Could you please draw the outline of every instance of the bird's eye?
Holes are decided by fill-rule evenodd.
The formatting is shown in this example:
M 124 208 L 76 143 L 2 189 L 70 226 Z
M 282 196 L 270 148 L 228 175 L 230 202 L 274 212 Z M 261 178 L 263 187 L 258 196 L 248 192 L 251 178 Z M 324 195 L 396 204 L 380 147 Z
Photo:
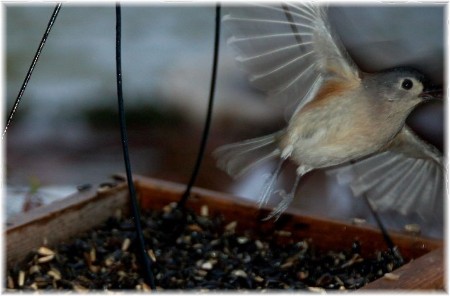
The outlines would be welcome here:
M 401 85 L 403 89 L 408 90 L 410 90 L 413 86 L 413 82 L 409 79 L 405 79 L 404 81 L 403 79 L 402 85 Z

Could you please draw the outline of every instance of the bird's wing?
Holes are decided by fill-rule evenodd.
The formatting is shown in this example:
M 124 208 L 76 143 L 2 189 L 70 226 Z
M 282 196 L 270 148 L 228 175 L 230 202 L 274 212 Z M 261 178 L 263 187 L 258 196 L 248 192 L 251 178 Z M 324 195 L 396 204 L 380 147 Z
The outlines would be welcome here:
M 341 174 L 347 172 L 356 176 L 349 182 L 353 192 L 356 196 L 365 194 L 380 211 L 395 210 L 405 215 L 415 213 L 427 221 L 436 215 L 436 210 L 442 210 L 444 191 L 444 175 L 443 156 L 437 149 L 418 138 L 406 125 L 383 152 L 339 169 L 336 171 Z
M 359 70 L 348 54 L 336 34 L 331 30 L 328 22 L 326 9 L 320 6 L 303 3 L 285 3 L 276 5 L 256 5 L 241 7 L 228 7 L 228 14 L 223 17 L 224 24 L 232 33 L 227 43 L 237 51 L 236 59 L 249 74 L 251 82 L 259 89 L 268 92 L 269 96 L 291 109 L 297 109 L 293 106 L 303 105 L 314 96 L 324 79 L 333 78 L 348 80 L 360 80 Z

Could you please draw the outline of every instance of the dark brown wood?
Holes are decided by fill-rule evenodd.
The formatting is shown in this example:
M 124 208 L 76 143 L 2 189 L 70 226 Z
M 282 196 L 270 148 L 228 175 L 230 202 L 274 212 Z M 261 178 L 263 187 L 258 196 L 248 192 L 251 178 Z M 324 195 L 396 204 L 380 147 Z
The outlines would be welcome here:
M 293 243 L 301 239 L 311 238 L 318 249 L 329 249 L 331 245 L 334 250 L 347 249 L 356 240 L 360 241 L 363 253 L 386 249 L 380 233 L 377 229 L 367 226 L 358 226 L 347 223 L 299 215 L 294 209 L 285 214 L 276 222 L 261 220 L 269 214 L 270 209 L 258 209 L 254 203 L 231 195 L 198 188 L 194 188 L 186 206 L 198 212 L 202 206 L 208 205 L 210 215 L 221 214 L 226 221 L 236 221 L 238 225 L 237 230 L 250 229 L 255 236 L 263 236 L 269 232 L 280 231 L 279 240 L 288 243 Z M 94 189 L 78 193 L 68 198 L 34 210 L 9 220 L 6 232 L 6 252 L 8 265 L 24 257 L 28 252 L 43 245 L 44 238 L 51 247 L 101 223 L 119 210 L 125 213 L 129 212 L 128 192 L 126 188 L 126 183 L 122 182 L 116 186 L 101 193 Z M 394 272 L 400 274 L 400 278 L 394 283 L 382 279 L 367 286 L 368 289 L 439 289 L 443 287 L 442 241 L 421 237 L 415 237 L 400 233 L 393 233 L 392 237 L 406 259 L 414 261 Z M 185 185 L 138 176 L 134 176 L 136 188 L 142 209 L 160 209 L 169 203 L 178 201 L 185 188 Z
M 191 199 L 186 203 L 189 208 L 199 211 L 202 205 L 208 205 L 212 215 L 219 214 L 224 215 L 226 221 L 239 221 L 238 229 L 252 229 L 256 235 L 263 235 L 274 230 L 283 230 L 291 233 L 291 237 L 279 237 L 287 242 L 292 242 L 309 237 L 314 241 L 314 245 L 321 249 L 329 249 L 332 245 L 334 249 L 348 249 L 356 239 L 360 242 L 363 255 L 379 250 L 385 250 L 386 246 L 381 233 L 377 228 L 369 226 L 358 226 L 343 222 L 301 215 L 294 209 L 289 210 L 277 221 L 262 221 L 269 213 L 271 209 L 258 209 L 256 204 L 238 197 L 226 194 L 198 188 L 193 188 Z M 142 209 L 159 209 L 171 202 L 177 202 L 184 190 L 184 186 L 179 184 L 136 176 L 136 183 L 137 192 L 141 200 Z M 406 260 L 417 258 L 432 250 L 443 247 L 442 241 L 400 233 L 392 232 L 391 235 L 394 242 L 399 248 Z
M 82 192 L 77 193 L 67 198 L 42 207 L 37 208 L 17 216 L 7 221 L 6 240 L 7 263 L 8 265 L 19 260 L 32 250 L 35 250 L 45 243 L 50 246 L 55 245 L 91 228 L 104 222 L 107 218 L 112 216 L 118 209 L 126 211 L 128 202 L 126 184 L 123 183 L 102 193 L 98 193 L 96 189 L 92 189 Z
M 383 289 L 392 290 L 396 289 L 421 290 L 437 290 L 444 291 L 445 288 L 444 283 L 444 253 L 442 248 L 433 251 L 411 262 L 392 272 L 396 276 L 392 277 L 383 277 L 365 286 L 362 290 L 378 290 Z

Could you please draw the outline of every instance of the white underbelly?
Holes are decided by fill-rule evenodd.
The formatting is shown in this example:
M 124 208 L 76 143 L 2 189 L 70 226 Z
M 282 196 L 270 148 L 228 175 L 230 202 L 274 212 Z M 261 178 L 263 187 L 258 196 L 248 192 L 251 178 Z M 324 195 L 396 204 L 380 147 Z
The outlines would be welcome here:
M 293 137 L 290 142 L 291 146 L 286 151 L 290 152 L 290 156 L 293 161 L 300 165 L 304 165 L 315 168 L 324 168 L 344 163 L 354 159 L 357 159 L 375 152 L 380 148 L 380 145 L 368 140 L 366 136 L 360 136 L 356 135 L 349 141 L 329 142 L 329 135 L 330 131 L 325 129 L 319 129 L 312 137 L 306 138 Z

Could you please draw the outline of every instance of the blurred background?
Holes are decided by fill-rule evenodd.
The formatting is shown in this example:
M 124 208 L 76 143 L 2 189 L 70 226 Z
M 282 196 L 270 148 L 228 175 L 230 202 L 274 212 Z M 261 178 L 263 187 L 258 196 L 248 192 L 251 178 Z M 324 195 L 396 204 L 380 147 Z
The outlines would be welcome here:
M 77 186 L 107 181 L 112 174 L 124 172 L 118 121 L 115 74 L 115 10 L 113 4 L 100 6 L 82 6 L 68 3 L 63 6 L 7 135 L 5 148 L 7 196 L 6 207 L 7 217 L 64 197 L 77 190 Z M 212 63 L 215 13 L 213 5 L 189 6 L 173 4 L 151 6 L 123 5 L 122 10 L 122 55 L 123 85 L 133 173 L 183 183 L 188 181 L 195 161 L 206 111 Z M 355 61 L 364 71 L 371 72 L 404 65 L 413 66 L 427 75 L 436 86 L 444 83 L 445 6 L 438 4 L 409 6 L 392 4 L 387 6 L 332 6 L 329 10 L 331 22 Z M 245 74 L 235 63 L 232 51 L 225 45 L 229 32 L 224 27 L 222 34 L 212 129 L 205 157 L 196 186 L 227 192 L 253 200 L 257 199 L 263 184 L 263 175 L 269 173 L 274 164 L 268 163 L 252 171 L 240 179 L 234 180 L 216 168 L 211 152 L 220 145 L 266 134 L 277 130 L 285 125 L 282 108 L 275 108 L 266 101 L 264 94 L 250 87 Z M 6 82 L 5 119 L 13 104 L 49 19 L 55 6 L 5 4 L 6 28 Z M 351 196 L 350 190 L 322 171 L 316 171 L 306 176 L 301 183 L 294 206 L 309 214 L 344 220 L 359 218 L 374 223 L 364 202 Z M 443 151 L 443 101 L 437 101 L 418 107 L 407 121 L 420 135 Z M 401 230 L 407 223 L 420 223 L 423 235 L 441 237 L 443 232 L 443 209 L 433 222 L 424 223 L 414 218 L 387 213 L 382 216 L 389 227 Z

